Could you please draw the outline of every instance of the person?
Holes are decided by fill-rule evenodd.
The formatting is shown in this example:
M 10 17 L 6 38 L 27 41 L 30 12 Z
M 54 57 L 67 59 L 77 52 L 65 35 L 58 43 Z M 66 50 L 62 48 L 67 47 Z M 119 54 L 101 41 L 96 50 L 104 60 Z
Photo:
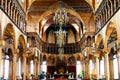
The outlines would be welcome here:
M 40 75 L 40 79 L 44 80 L 45 78 L 45 72 L 42 71 L 42 74 Z

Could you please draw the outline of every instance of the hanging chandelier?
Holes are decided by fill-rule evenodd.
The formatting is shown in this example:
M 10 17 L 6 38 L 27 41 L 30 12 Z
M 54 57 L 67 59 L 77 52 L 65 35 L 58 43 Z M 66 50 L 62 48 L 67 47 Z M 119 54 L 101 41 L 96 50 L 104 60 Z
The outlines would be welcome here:
M 55 34 L 57 39 L 57 43 L 59 47 L 58 51 L 59 55 L 59 57 L 62 61 L 64 54 L 63 56 L 64 52 L 64 48 L 63 47 L 65 43 L 65 40 L 67 31 L 63 30 L 62 27 L 62 26 L 66 26 L 67 22 L 68 24 L 68 19 L 67 12 L 64 7 L 63 9 L 62 6 L 62 1 L 60 0 L 59 3 L 60 7 L 59 5 L 59 9 L 55 12 L 55 14 L 53 18 L 54 24 L 57 24 L 55 25 L 59 27 L 59 30 L 55 31 Z
M 53 20 L 55 24 L 60 26 L 61 27 L 64 25 L 66 25 L 68 21 L 67 10 L 66 12 L 65 8 L 62 7 L 62 1 L 60 0 L 59 3 L 60 7 L 59 5 L 59 9 L 55 12 L 55 16 L 54 14 Z
M 55 32 L 57 39 L 57 43 L 59 47 L 63 47 L 65 43 L 65 41 L 66 33 L 67 33 L 64 29 L 63 31 L 61 26 L 60 28 L 57 32 L 56 30 Z
M 59 8 L 55 13 L 54 17 L 53 18 L 54 24 L 57 24 L 55 25 L 59 27 L 59 30 L 55 31 L 55 32 L 57 39 L 57 43 L 59 47 L 62 47 L 64 45 L 65 41 L 65 39 L 67 31 L 63 30 L 62 27 L 62 26 L 67 24 L 68 20 L 67 11 L 65 11 L 65 8 L 62 8 L 62 1 L 59 1 L 59 6 L 60 4 Z

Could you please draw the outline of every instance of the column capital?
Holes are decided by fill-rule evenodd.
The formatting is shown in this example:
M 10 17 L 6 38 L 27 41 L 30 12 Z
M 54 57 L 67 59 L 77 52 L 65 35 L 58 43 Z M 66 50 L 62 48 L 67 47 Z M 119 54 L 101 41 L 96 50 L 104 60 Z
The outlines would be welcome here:
M 94 53 L 94 57 L 97 57 L 97 59 L 100 55 L 101 51 L 97 51 L 95 52 Z
M 24 53 L 23 56 L 25 58 L 29 57 L 28 56 L 28 54 Z
M 105 47 L 103 51 L 105 52 L 109 52 L 111 50 L 109 48 Z

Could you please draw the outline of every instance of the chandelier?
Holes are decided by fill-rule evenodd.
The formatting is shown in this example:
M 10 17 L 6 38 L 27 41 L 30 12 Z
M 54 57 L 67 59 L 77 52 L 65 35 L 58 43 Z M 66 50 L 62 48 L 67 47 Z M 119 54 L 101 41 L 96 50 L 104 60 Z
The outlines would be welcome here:
M 59 27 L 59 30 L 55 31 L 55 32 L 57 39 L 57 43 L 59 47 L 58 51 L 59 55 L 59 58 L 62 60 L 63 59 L 64 49 L 63 47 L 65 43 L 65 39 L 67 31 L 63 30 L 62 27 L 62 26 L 66 26 L 66 25 L 68 21 L 67 10 L 66 12 L 65 8 L 62 8 L 62 1 L 58 1 L 61 2 L 58 4 L 60 4 L 59 8 L 55 13 L 54 17 L 53 18 L 54 24 L 57 24 L 55 25 Z
M 61 26 L 60 28 L 57 32 L 56 30 L 55 32 L 57 39 L 57 43 L 59 47 L 63 47 L 65 43 L 65 41 L 66 33 L 67 33 L 64 29 L 63 31 Z
M 55 13 L 54 17 L 53 18 L 54 24 L 57 24 L 55 25 L 59 27 L 59 30 L 55 31 L 55 32 L 57 39 L 57 43 L 59 47 L 62 47 L 64 45 L 65 41 L 65 39 L 67 31 L 63 30 L 62 27 L 62 26 L 67 24 L 68 20 L 67 12 L 64 7 L 63 9 L 62 6 L 62 1 L 59 1 L 59 6 L 60 4 L 59 8 Z
M 64 26 L 68 21 L 67 10 L 66 12 L 65 8 L 62 8 L 62 1 L 59 1 L 60 7 L 59 5 L 59 9 L 55 12 L 55 17 L 54 15 L 53 20 L 55 24 L 60 26 L 61 28 L 63 24 Z

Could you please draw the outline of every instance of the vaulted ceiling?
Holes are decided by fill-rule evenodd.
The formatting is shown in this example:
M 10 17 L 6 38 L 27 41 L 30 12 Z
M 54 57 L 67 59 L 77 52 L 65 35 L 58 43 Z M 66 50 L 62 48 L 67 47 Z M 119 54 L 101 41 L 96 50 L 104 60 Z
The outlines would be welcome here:
M 62 7 L 65 8 L 68 14 L 69 19 L 68 24 L 67 26 L 71 25 L 73 28 L 70 29 L 75 31 L 72 32 L 76 33 L 74 32 L 77 31 L 75 32 L 81 33 L 79 32 L 83 31 L 83 25 L 84 27 L 87 26 L 92 15 L 94 10 L 93 11 L 93 6 L 90 5 L 93 3 L 90 3 L 90 0 L 62 0 L 60 1 L 62 1 Z M 30 16 L 34 19 L 32 20 L 37 20 L 35 21 L 40 23 L 40 29 L 43 30 L 44 30 L 44 32 L 50 33 L 49 32 L 50 29 L 48 28 L 52 25 L 54 25 L 54 23 L 53 18 L 57 9 L 59 8 L 60 4 L 59 2 L 60 0 L 35 0 L 31 0 L 31 3 L 28 5 L 30 5 L 28 11 L 29 16 Z M 45 31 L 47 30 L 48 30 L 49 31 Z

